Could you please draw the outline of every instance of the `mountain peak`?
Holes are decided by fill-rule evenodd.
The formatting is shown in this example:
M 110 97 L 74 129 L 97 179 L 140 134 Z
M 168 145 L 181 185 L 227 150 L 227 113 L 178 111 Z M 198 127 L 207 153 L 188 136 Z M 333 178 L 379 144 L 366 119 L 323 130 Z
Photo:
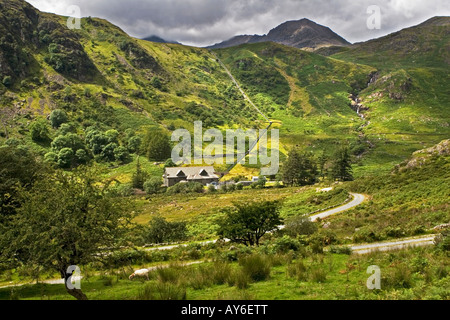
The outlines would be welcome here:
M 246 43 L 250 43 L 270 41 L 298 48 L 318 48 L 326 46 L 345 46 L 350 44 L 349 42 L 335 33 L 329 28 L 318 24 L 306 18 L 298 20 L 287 21 L 273 29 L 266 35 L 262 36 L 257 35 L 251 36 L 247 35 L 243 36 L 236 36 L 231 39 L 212 46 L 209 48 L 224 48 L 238 45 Z

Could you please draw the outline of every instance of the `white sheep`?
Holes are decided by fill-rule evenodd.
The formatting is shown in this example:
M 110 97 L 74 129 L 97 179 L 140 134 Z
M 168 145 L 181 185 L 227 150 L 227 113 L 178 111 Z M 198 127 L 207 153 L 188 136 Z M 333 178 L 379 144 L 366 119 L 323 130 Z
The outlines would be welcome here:
M 133 280 L 134 277 L 146 277 L 147 280 L 149 280 L 149 276 L 148 275 L 150 270 L 148 269 L 141 269 L 134 272 L 134 273 L 130 275 L 129 279 L 132 280 Z

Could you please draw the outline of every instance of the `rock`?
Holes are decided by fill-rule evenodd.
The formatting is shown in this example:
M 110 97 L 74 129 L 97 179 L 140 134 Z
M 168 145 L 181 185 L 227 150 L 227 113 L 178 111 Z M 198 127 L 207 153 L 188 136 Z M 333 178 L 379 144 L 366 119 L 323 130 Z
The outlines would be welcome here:
M 450 223 L 446 224 L 444 224 L 437 226 L 432 229 L 435 231 L 439 231 L 444 230 L 450 228 Z

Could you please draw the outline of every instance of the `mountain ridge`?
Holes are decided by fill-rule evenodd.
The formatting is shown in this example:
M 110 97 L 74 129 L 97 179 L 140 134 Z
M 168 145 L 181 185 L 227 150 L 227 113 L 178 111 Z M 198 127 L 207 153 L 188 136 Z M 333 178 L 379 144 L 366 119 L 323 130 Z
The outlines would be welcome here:
M 340 45 L 343 46 L 351 45 L 348 41 L 334 32 L 328 27 L 320 25 L 308 19 L 302 18 L 304 19 L 287 21 L 272 29 L 265 35 L 239 35 L 227 40 L 208 47 L 210 49 L 217 49 L 230 47 L 246 43 L 254 43 L 270 41 L 289 46 L 299 48 L 310 48 L 314 49 L 326 46 Z

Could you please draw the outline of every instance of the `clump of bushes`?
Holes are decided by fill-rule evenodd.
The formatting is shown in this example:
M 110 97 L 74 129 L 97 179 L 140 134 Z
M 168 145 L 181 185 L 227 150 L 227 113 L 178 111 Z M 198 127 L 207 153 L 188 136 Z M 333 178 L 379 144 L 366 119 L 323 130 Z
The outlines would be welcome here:
M 244 273 L 253 281 L 257 282 L 266 280 L 270 277 L 271 271 L 271 265 L 270 261 L 267 256 L 256 254 L 244 257 L 239 260 L 239 264 L 240 264 Z
M 194 182 L 190 182 L 188 183 L 179 183 L 167 189 L 167 193 L 170 195 L 177 194 L 201 193 L 205 192 L 204 191 L 204 186 L 200 183 Z

